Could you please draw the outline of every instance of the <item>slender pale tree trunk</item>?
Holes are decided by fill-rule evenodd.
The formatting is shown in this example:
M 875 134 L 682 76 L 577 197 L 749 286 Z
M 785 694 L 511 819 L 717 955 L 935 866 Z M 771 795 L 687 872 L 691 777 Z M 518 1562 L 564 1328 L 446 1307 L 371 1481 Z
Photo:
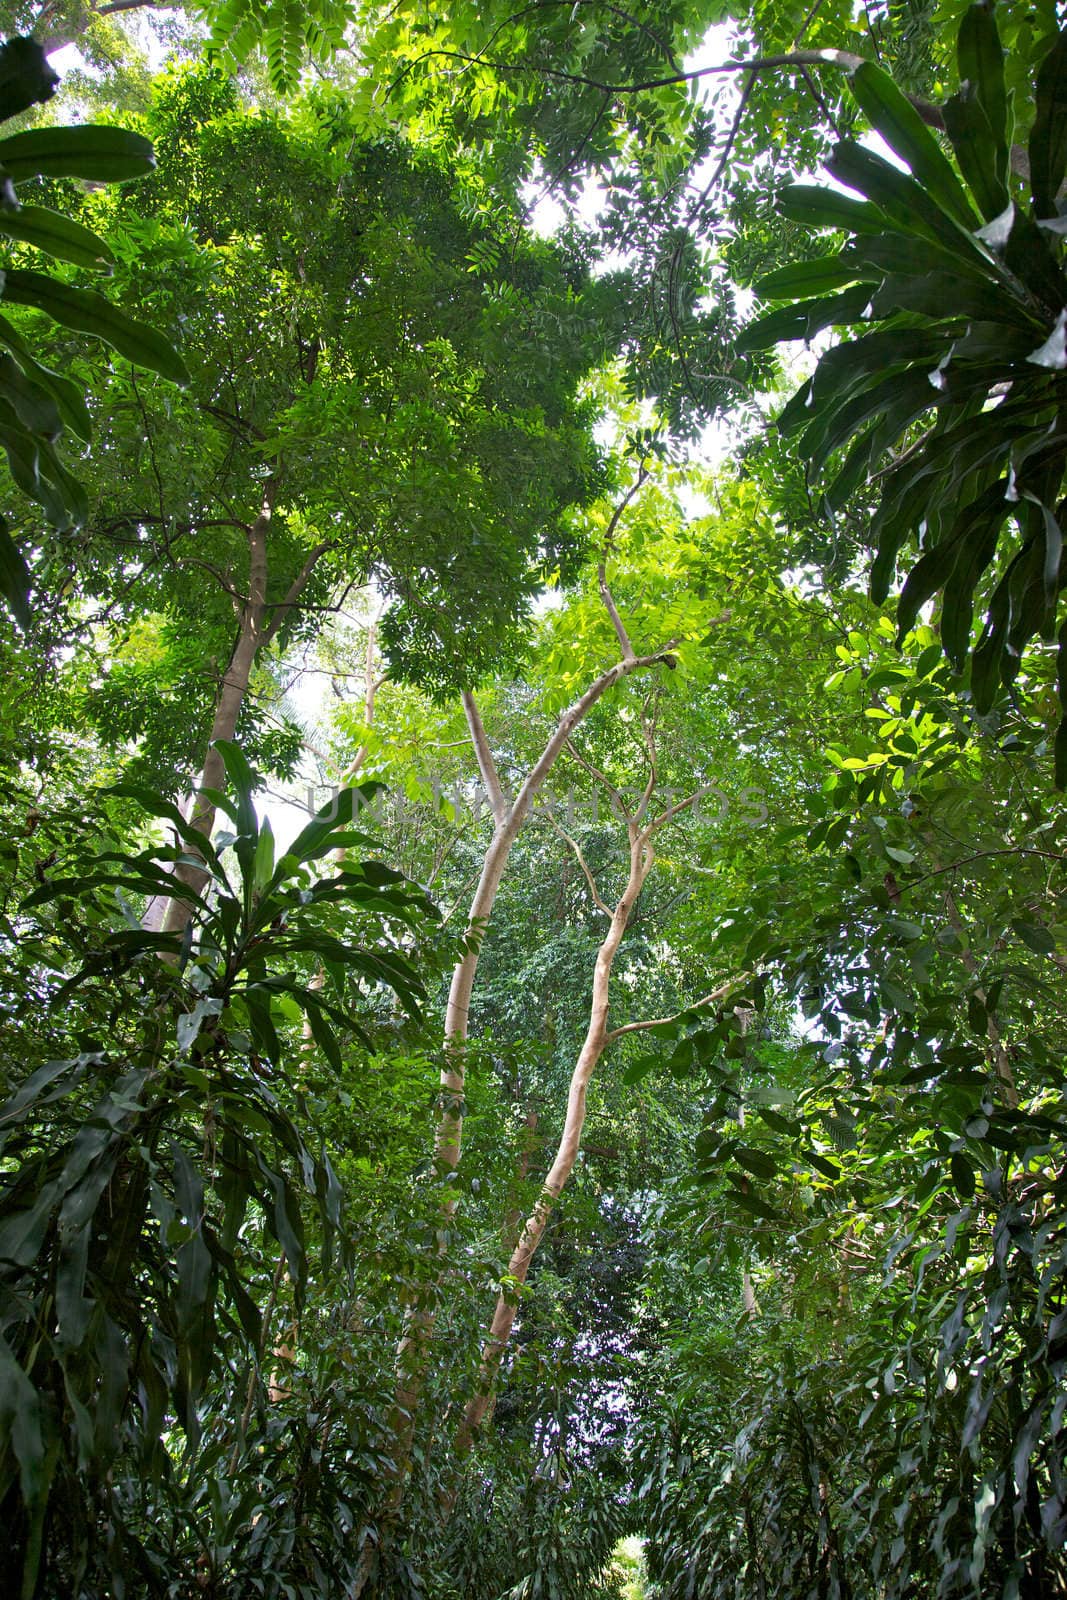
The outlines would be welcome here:
M 447 1002 L 444 1031 L 444 1059 L 440 1082 L 440 1108 L 434 1143 L 435 1169 L 445 1181 L 459 1166 L 462 1147 L 465 1077 L 465 1051 L 469 1029 L 469 1012 L 480 949 L 510 853 L 531 806 L 575 729 L 610 688 L 632 673 L 660 665 L 674 666 L 670 650 L 638 657 L 626 640 L 623 659 L 598 676 L 564 714 L 510 806 L 506 799 L 473 694 L 464 693 L 463 702 L 480 773 L 490 804 L 495 826 L 468 916 L 464 954 L 454 969 Z M 386 1508 L 387 1517 L 395 1516 L 403 1497 L 408 1476 L 416 1416 L 433 1335 L 435 1284 L 411 1308 L 398 1354 L 398 1386 L 391 1422 L 394 1447 L 390 1469 L 392 1484 Z M 448 1191 L 443 1206 L 441 1257 L 447 1253 L 447 1230 L 455 1210 L 455 1195 Z
M 519 1296 L 556 1201 L 570 1177 L 578 1155 L 586 1111 L 588 1086 L 608 1043 L 609 986 L 613 964 L 634 907 L 654 860 L 650 831 L 629 822 L 629 870 L 626 885 L 611 914 L 608 930 L 598 950 L 594 965 L 589 1023 L 571 1078 L 563 1130 L 557 1151 L 535 1206 L 526 1221 L 507 1266 L 507 1288 L 499 1296 L 482 1355 L 477 1392 L 467 1404 L 456 1440 L 456 1453 L 466 1455 L 488 1410 L 499 1366 L 515 1320 Z
M 269 575 L 268 536 L 279 483 L 277 473 L 268 480 L 257 519 L 246 528 L 249 555 L 247 595 L 239 606 L 237 638 L 220 687 L 198 788 L 189 813 L 190 826 L 210 837 L 216 814 L 215 804 L 204 791 L 224 787 L 225 769 L 216 741 L 233 741 L 258 653 L 270 643 L 303 592 L 318 561 L 332 545 L 323 542 L 312 550 L 281 601 L 270 606 L 267 596 Z M 173 897 L 154 899 L 145 911 L 144 927 L 171 933 L 183 933 L 193 914 L 189 901 Z M 190 862 L 175 867 L 174 879 L 198 894 L 208 881 L 207 869 Z

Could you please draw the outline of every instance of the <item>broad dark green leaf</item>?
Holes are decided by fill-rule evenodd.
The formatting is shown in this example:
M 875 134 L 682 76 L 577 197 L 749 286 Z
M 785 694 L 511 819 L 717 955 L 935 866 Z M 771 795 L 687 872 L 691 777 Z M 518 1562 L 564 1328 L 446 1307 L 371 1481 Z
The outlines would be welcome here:
M 963 227 L 973 229 L 980 224 L 960 181 L 932 134 L 910 102 L 883 70 L 869 62 L 859 67 L 850 77 L 851 91 L 871 124 L 887 143 L 907 164 L 918 183 Z
M 869 202 L 857 200 L 827 188 L 800 184 L 792 184 L 785 187 L 778 196 L 777 207 L 785 217 L 812 227 L 822 227 L 859 234 L 881 234 L 886 228 L 886 218 Z
M 1007 187 L 998 175 L 998 154 L 996 141 L 973 84 L 967 83 L 944 104 L 943 115 L 957 161 L 985 219 L 990 222 L 1003 213 L 1010 199 Z
M 62 432 L 62 420 L 53 396 L 27 379 L 22 370 L 10 355 L 0 355 L 0 395 L 10 406 L 19 420 L 28 431 L 42 435 L 45 439 L 55 439 Z
M 0 212 L 0 231 L 23 243 L 33 246 L 58 259 L 96 271 L 108 271 L 113 264 L 114 258 L 110 249 L 103 240 L 82 225 L 47 208 L 22 204 L 17 212 Z
M 28 599 L 30 584 L 30 574 L 21 553 L 11 537 L 6 520 L 0 515 L 0 594 L 16 619 L 25 628 L 31 623 Z
M 969 7 L 962 20 L 957 39 L 957 62 L 960 82 L 972 85 L 987 120 L 994 143 L 996 177 L 1003 187 L 1008 181 L 1010 134 L 1008 123 L 1009 112 L 1004 69 L 1004 55 L 992 4 L 977 3 Z
M 0 120 L 10 119 L 35 104 L 46 102 L 53 96 L 60 82 L 59 75 L 49 66 L 42 44 L 30 37 L 14 37 L 6 41 L 0 48 Z
M 835 255 L 791 264 L 767 274 L 753 285 L 754 292 L 763 299 L 789 299 L 816 296 L 854 284 L 859 279 L 869 275 L 855 257 Z
M 1058 195 L 1067 171 L 1067 30 L 1060 32 L 1052 48 L 1043 61 L 1037 77 L 1035 118 L 1029 141 L 1030 172 L 1035 216 L 1042 218 L 1056 216 Z
M 737 348 L 742 352 L 766 348 L 780 341 L 796 339 L 810 340 L 817 333 L 828 326 L 848 326 L 862 320 L 864 311 L 870 299 L 869 285 L 861 284 L 838 295 L 804 300 L 793 306 L 781 307 L 747 325 L 738 337 Z
M 169 342 L 152 328 L 127 316 L 94 291 L 77 288 L 36 272 L 21 269 L 7 271 L 4 294 L 6 300 L 41 310 L 65 327 L 100 338 L 136 365 L 143 366 L 180 385 L 188 384 L 189 377 L 186 367 Z
M 872 152 L 851 141 L 845 140 L 837 144 L 826 168 L 838 181 L 864 195 L 882 210 L 893 223 L 907 235 L 930 238 L 965 263 L 982 263 L 989 260 L 983 249 L 965 228 L 955 222 L 915 180 Z
M 151 143 L 141 136 L 118 127 L 94 124 L 35 128 L 0 140 L 0 164 L 15 183 L 37 175 L 56 179 L 66 177 L 101 183 L 123 182 L 144 176 L 154 170 L 155 162 Z

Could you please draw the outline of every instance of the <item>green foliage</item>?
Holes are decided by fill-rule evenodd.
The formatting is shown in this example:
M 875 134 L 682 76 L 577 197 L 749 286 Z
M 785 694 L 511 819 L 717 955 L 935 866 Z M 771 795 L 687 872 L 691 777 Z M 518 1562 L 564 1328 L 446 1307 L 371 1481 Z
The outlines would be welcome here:
M 264 52 L 271 85 L 279 95 L 291 94 L 297 87 L 306 56 L 320 62 L 343 46 L 346 27 L 352 23 L 355 7 L 347 0 L 315 0 L 311 5 L 298 5 L 289 0 L 224 0 L 207 8 L 211 25 L 210 49 L 243 63 L 257 46 Z
M 989 711 L 1000 685 L 1013 683 L 1025 648 L 1035 636 L 1053 641 L 1064 576 L 1060 497 L 1067 461 L 1061 414 L 1064 384 L 1062 229 L 1057 207 L 1067 154 L 1060 104 L 1065 35 L 1058 35 L 1036 74 L 1034 122 L 1029 135 L 1029 193 L 1011 173 L 1011 130 L 1001 45 L 991 8 L 975 4 L 961 22 L 958 47 L 960 87 L 944 109 L 956 167 L 889 76 L 869 63 L 852 74 L 851 90 L 864 115 L 908 169 L 908 173 L 853 141 L 840 142 L 827 165 L 832 176 L 863 197 L 858 201 L 802 186 L 783 192 L 786 215 L 852 235 L 839 253 L 778 270 L 756 286 L 765 298 L 797 302 L 757 320 L 742 337 L 748 349 L 867 319 L 872 330 L 827 352 L 778 420 L 815 473 L 836 462 L 825 503 L 839 509 L 866 484 L 888 451 L 899 452 L 882 471 L 870 538 L 878 545 L 871 590 L 879 601 L 889 590 L 900 551 L 917 534 L 923 551 L 904 584 L 897 615 L 902 638 L 933 596 L 941 596 L 941 631 L 946 653 L 958 671 L 970 662 L 972 695 L 979 711 Z M 1057 780 L 1067 783 L 1067 701 L 1055 749 Z M 980 638 L 972 648 L 972 609 L 980 598 L 987 616 Z
M 391 931 L 418 932 L 433 908 L 396 873 L 375 860 L 349 861 L 324 878 L 313 871 L 335 851 L 371 842 L 352 822 L 369 791 L 348 790 L 310 822 L 277 862 L 269 823 L 258 823 L 252 804 L 254 779 L 240 751 L 222 751 L 235 796 L 216 796 L 233 829 L 210 844 L 168 803 L 129 788 L 113 791 L 174 827 L 172 846 L 107 849 L 84 827 L 4 927 L 8 954 L 28 968 L 37 1003 L 77 1049 L 69 1058 L 47 1061 L 25 1076 L 17 1055 L 4 1065 L 12 1093 L 2 1111 L 0 1250 L 3 1266 L 2 1406 L 6 1424 L 0 1479 L 27 1596 L 36 1592 L 40 1569 L 72 1593 L 102 1561 L 113 1574 L 137 1570 L 139 1538 L 128 1474 L 167 1491 L 179 1458 L 175 1427 L 197 1451 L 221 1364 L 266 1355 L 261 1278 L 276 1258 L 299 1308 L 308 1281 L 308 1211 L 327 1261 L 342 1221 L 340 1185 L 327 1157 L 310 1148 L 299 1121 L 300 1091 L 284 1068 L 281 1038 L 302 1017 L 333 1071 L 340 1071 L 344 1041 L 364 1039 L 375 993 L 389 993 L 416 1015 L 424 991 L 417 971 Z M 145 932 L 131 911 L 131 897 L 180 894 L 197 913 L 184 938 Z M 188 851 L 209 865 L 210 902 L 171 876 Z M 321 989 L 309 980 L 320 961 L 328 978 Z M 344 932 L 329 925 L 338 913 L 349 923 Z
M 152 147 L 140 136 L 115 127 L 89 126 L 31 129 L 0 140 L 0 231 L 15 243 L 91 271 L 109 271 L 113 258 L 106 244 L 87 228 L 51 209 L 19 203 L 15 185 L 41 177 L 74 177 L 98 183 L 117 183 L 141 176 L 153 167 Z M 21 328 L 0 317 L 0 437 L 15 486 L 40 506 L 54 527 L 64 532 L 84 525 L 89 505 L 82 485 L 68 472 L 54 446 L 65 428 L 83 442 L 89 438 L 89 422 L 80 385 L 42 365 Z M 99 294 L 34 270 L 5 264 L 2 291 L 5 302 L 40 311 L 60 325 L 98 337 L 132 361 L 182 384 L 188 379 L 184 365 L 168 343 L 151 328 L 128 317 Z M 53 95 L 58 82 L 37 42 L 17 37 L 0 47 L 0 119 L 6 119 Z M 27 622 L 28 573 L 5 518 L 0 516 L 0 592 L 22 622 Z

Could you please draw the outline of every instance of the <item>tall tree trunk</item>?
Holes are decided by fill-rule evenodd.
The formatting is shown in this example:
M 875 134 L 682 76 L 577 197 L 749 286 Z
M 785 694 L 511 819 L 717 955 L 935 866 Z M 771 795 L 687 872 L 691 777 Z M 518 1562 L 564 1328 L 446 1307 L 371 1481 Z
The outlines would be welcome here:
M 564 1125 L 557 1152 L 533 1211 L 527 1219 L 508 1264 L 509 1291 L 499 1296 L 481 1359 L 477 1394 L 467 1403 L 456 1439 L 456 1451 L 461 1456 L 468 1453 L 488 1409 L 500 1363 L 514 1324 L 521 1290 L 557 1199 L 571 1176 L 579 1150 L 586 1112 L 588 1085 L 608 1043 L 609 986 L 614 960 L 636 902 L 654 861 L 650 830 L 631 820 L 628 825 L 630 849 L 627 884 L 612 912 L 608 930 L 599 947 L 594 966 L 589 1023 L 571 1078 Z
M 268 536 L 280 478 L 276 471 L 266 484 L 258 516 L 246 529 L 249 556 L 248 592 L 239 612 L 237 638 L 221 683 L 198 788 L 194 796 L 189 817 L 190 825 L 210 837 L 217 809 L 204 790 L 224 788 L 225 768 L 216 741 L 233 741 L 258 652 L 273 639 L 302 594 L 319 559 L 332 546 L 327 541 L 312 549 L 281 602 L 268 604 Z M 190 902 L 173 897 L 156 897 L 145 910 L 144 927 L 182 934 L 193 916 Z M 174 869 L 174 879 L 198 894 L 209 880 L 206 868 L 184 862 Z
M 512 847 L 532 804 L 573 732 L 607 691 L 629 674 L 658 665 L 675 666 L 670 650 L 637 657 L 626 641 L 623 658 L 596 678 L 577 701 L 564 712 L 540 756 L 527 775 L 514 801 L 508 805 L 473 694 L 464 693 L 463 702 L 480 773 L 492 810 L 494 829 L 468 916 L 465 951 L 453 972 L 447 1003 L 444 1030 L 444 1060 L 440 1081 L 440 1108 L 434 1143 L 435 1170 L 443 1179 L 457 1170 L 461 1158 L 465 1077 L 465 1051 L 469 1030 L 469 1010 L 479 958 L 479 952 Z M 391 1487 L 386 1504 L 386 1519 L 394 1517 L 403 1499 L 409 1469 L 416 1417 L 433 1335 L 435 1283 L 411 1307 L 398 1354 L 398 1385 L 391 1421 L 394 1446 L 389 1471 Z M 443 1239 L 439 1247 L 442 1258 L 447 1251 L 447 1230 L 456 1206 L 451 1193 L 443 1204 Z
M 249 558 L 247 596 L 239 615 L 238 635 L 220 686 L 200 780 L 189 817 L 190 825 L 210 837 L 217 808 L 203 791 L 224 786 L 225 768 L 215 741 L 233 739 L 265 628 L 268 573 L 267 537 L 275 494 L 275 479 L 269 480 L 259 514 L 247 530 Z M 188 901 L 172 897 L 166 902 L 160 921 L 163 932 L 182 933 L 192 917 L 192 906 Z M 198 893 L 207 882 L 207 871 L 191 864 L 179 864 L 173 873 L 177 881 Z

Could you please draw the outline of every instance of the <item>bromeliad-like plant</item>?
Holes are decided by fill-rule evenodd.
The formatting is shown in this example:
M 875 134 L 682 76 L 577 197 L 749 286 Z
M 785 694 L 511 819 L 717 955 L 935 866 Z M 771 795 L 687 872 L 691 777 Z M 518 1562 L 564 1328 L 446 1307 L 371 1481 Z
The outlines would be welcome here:
M 214 796 L 234 827 L 212 844 L 163 799 L 127 788 L 118 792 L 174 826 L 177 843 L 163 850 L 73 851 L 72 868 L 35 888 L 0 938 L 9 963 L 30 960 L 42 1004 L 32 1028 L 67 1029 L 77 1052 L 33 1070 L 0 1110 L 0 1506 L 22 1566 L 22 1594 L 78 1593 L 138 1572 L 138 1540 L 128 1525 L 129 1484 L 167 1481 L 181 1434 L 195 1446 L 224 1344 L 230 1361 L 254 1373 L 268 1349 L 269 1283 L 283 1262 L 299 1307 L 308 1275 L 307 1218 L 327 1257 L 340 1223 L 341 1188 L 324 1153 L 312 1152 L 300 1123 L 301 1089 L 286 1070 L 283 1026 L 305 1019 L 330 1066 L 341 1069 L 341 1040 L 365 1034 L 376 993 L 417 1014 L 423 990 L 415 965 L 390 930 L 423 928 L 434 909 L 401 875 L 372 860 L 349 860 L 320 878 L 314 869 L 336 852 L 371 842 L 351 826 L 355 806 L 368 791 L 349 790 L 313 819 L 277 862 L 270 827 L 254 815 L 252 774 L 236 746 L 222 752 L 236 798 Z M 143 930 L 126 897 L 163 893 L 188 897 L 197 913 L 182 937 Z M 208 887 L 200 894 L 175 880 L 172 868 L 189 850 L 209 869 Z M 299 1035 L 291 1048 L 305 1070 L 308 1056 Z
M 903 638 L 927 601 L 940 593 L 942 644 L 957 671 L 969 666 L 974 705 L 982 712 L 1016 675 L 1023 649 L 1036 637 L 1053 640 L 1065 578 L 1063 555 L 1064 478 L 1067 467 L 1067 291 L 1062 252 L 1067 223 L 1059 196 L 1067 168 L 1067 31 L 1061 32 L 1037 72 L 1028 155 L 1013 145 L 1013 107 L 1005 89 L 1003 53 L 991 6 L 976 3 L 963 18 L 958 41 L 960 89 L 944 106 L 944 125 L 956 164 L 890 78 L 872 63 L 852 74 L 851 91 L 868 121 L 909 169 L 907 173 L 857 142 L 841 141 L 827 165 L 831 176 L 863 198 L 801 184 L 785 189 L 780 206 L 791 219 L 850 235 L 839 252 L 774 271 L 755 286 L 764 299 L 793 302 L 759 318 L 742 337 L 750 351 L 832 327 L 864 329 L 828 351 L 778 419 L 815 474 L 834 463 L 825 498 L 831 511 L 880 479 L 872 529 L 874 598 L 887 597 L 901 551 L 914 537 L 921 547 L 899 597 L 898 623 Z M 1067 622 L 1060 628 L 1058 667 L 1063 717 L 1056 740 L 1056 781 L 1067 783 Z M 980 638 L 972 649 L 972 618 L 977 597 L 987 613 Z
M 50 208 L 20 202 L 15 186 L 37 178 L 74 178 L 97 183 L 120 183 L 146 175 L 155 165 L 151 144 L 141 136 L 114 126 L 35 127 L 0 139 L 0 234 L 5 244 L 27 245 L 56 260 L 95 272 L 110 272 L 114 258 L 106 243 L 90 230 Z M 28 333 L 0 315 L 0 439 L 14 482 L 61 532 L 82 525 L 89 511 L 84 488 L 64 465 L 55 447 L 65 428 L 82 445 L 90 440 L 91 424 L 81 386 L 37 361 Z M 68 329 L 100 338 L 130 360 L 180 384 L 189 382 L 185 366 L 170 344 L 153 329 L 127 316 L 97 292 L 4 259 L 0 265 L 0 299 L 41 312 Z M 19 36 L 0 46 L 0 122 L 52 97 L 59 82 L 37 41 Z M 24 622 L 30 577 L 5 517 L 0 514 L 0 594 Z

